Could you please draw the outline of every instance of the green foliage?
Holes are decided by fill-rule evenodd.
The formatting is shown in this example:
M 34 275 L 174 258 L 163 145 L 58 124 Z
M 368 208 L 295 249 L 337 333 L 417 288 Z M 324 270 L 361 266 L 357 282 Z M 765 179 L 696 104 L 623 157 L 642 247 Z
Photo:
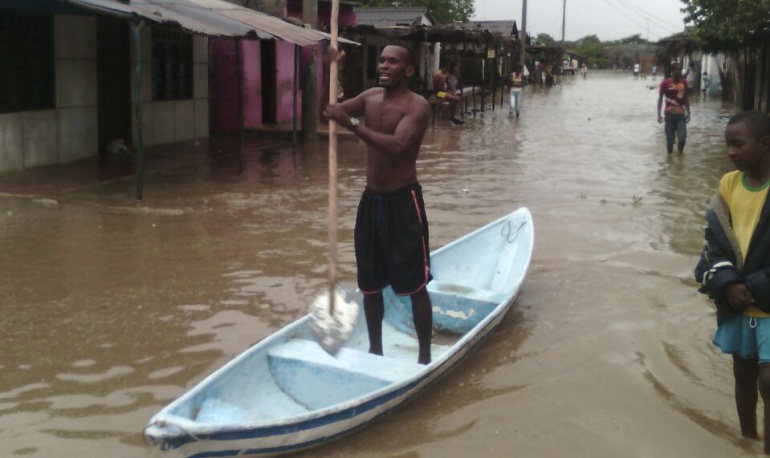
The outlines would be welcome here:
M 557 44 L 555 39 L 553 37 L 546 33 L 541 33 L 537 35 L 536 39 L 535 39 L 538 44 L 548 46 L 553 46 Z
M 601 44 L 601 40 L 599 39 L 597 35 L 588 35 L 578 40 L 578 43 L 584 44 L 588 43 L 595 44 Z
M 588 35 L 574 42 L 567 42 L 565 45 L 568 51 L 573 52 L 587 59 L 591 67 L 598 68 L 610 68 L 612 61 L 609 50 L 607 49 L 617 46 L 633 44 L 648 44 L 647 40 L 643 39 L 638 33 L 621 39 L 607 42 L 602 42 L 597 35 Z M 540 39 L 540 35 L 538 35 L 538 40 Z
M 604 44 L 594 35 L 583 38 L 574 45 L 567 46 L 567 49 L 587 59 L 589 64 L 591 67 L 608 68 L 609 64 L 609 58 Z
M 616 41 L 613 43 L 620 44 L 644 44 L 648 43 L 647 40 L 643 39 L 640 34 L 636 34 Z
M 746 46 L 758 45 L 762 41 L 767 39 L 767 33 L 755 33 L 770 26 L 770 0 L 681 0 L 685 5 L 682 10 L 686 15 L 686 21 L 694 24 L 693 33 L 709 47 L 724 50 Z
M 474 0 L 362 0 L 360 3 L 365 7 L 426 7 L 434 20 L 438 23 L 443 23 L 460 22 L 464 23 L 469 21 L 474 12 Z

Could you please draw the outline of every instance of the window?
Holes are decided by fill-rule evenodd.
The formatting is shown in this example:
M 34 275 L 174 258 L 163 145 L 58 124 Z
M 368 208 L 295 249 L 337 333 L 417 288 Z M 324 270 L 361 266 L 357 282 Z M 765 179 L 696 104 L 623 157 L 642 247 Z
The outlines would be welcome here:
M 53 36 L 53 15 L 2 13 L 0 17 L 0 74 L 0 113 L 4 113 L 37 110 L 55 108 L 55 82 Z
M 166 100 L 178 100 L 189 99 L 193 97 L 192 35 L 183 33 L 175 30 L 161 29 L 152 29 L 152 90 L 153 100 L 159 101 Z

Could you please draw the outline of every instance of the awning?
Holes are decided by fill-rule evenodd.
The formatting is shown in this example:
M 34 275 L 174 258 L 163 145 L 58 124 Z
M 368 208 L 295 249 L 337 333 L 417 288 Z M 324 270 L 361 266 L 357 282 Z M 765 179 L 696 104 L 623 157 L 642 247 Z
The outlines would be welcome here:
M 177 26 L 191 33 L 219 37 L 250 37 L 262 39 L 272 39 L 284 41 L 301 46 L 311 45 L 330 38 L 329 34 L 316 30 L 295 25 L 276 17 L 220 0 L 58 0 L 64 3 L 102 13 L 127 19 L 138 17 L 149 23 Z M 340 42 L 352 44 L 358 43 L 340 38 Z

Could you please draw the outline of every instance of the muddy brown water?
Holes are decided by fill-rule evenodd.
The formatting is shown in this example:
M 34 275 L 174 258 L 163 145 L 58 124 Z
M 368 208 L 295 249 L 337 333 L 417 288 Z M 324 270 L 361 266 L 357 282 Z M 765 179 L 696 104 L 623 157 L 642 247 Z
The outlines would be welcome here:
M 723 150 L 723 128 L 732 109 L 713 99 L 695 99 L 686 153 L 666 156 L 662 128 L 655 120 L 656 80 L 635 80 L 626 74 L 593 72 L 586 78 L 566 78 L 552 89 L 526 88 L 521 119 L 509 118 L 506 107 L 470 116 L 462 128 L 441 121 L 426 134 L 419 167 L 431 228 L 433 249 L 521 206 L 529 206 L 535 219 L 536 244 L 530 271 L 514 306 L 499 328 L 452 373 L 405 407 L 351 435 L 297 457 L 694 457 L 759 456 L 759 443 L 741 440 L 733 406 L 730 362 L 709 344 L 715 322 L 709 301 L 697 293 L 691 272 L 702 244 L 703 213 L 721 175 L 732 168 Z M 239 177 L 232 160 L 206 162 L 147 175 L 144 203 L 133 202 L 133 181 L 121 180 L 42 199 L 2 197 L 0 203 L 0 457 L 155 457 L 141 437 L 142 428 L 157 410 L 250 345 L 304 314 L 326 280 L 326 145 L 304 146 L 295 158 L 286 144 L 250 152 L 246 172 Z M 353 216 L 364 180 L 365 157 L 361 143 L 344 141 L 339 154 L 340 275 L 343 282 L 354 281 Z

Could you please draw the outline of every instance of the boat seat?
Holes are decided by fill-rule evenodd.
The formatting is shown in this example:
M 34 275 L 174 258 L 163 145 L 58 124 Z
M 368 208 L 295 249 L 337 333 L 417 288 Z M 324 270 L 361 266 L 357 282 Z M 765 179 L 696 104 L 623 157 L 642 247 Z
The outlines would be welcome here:
M 485 302 L 489 302 L 497 304 L 505 300 L 506 294 L 498 292 L 462 285 L 439 281 L 434 279 L 428 285 L 428 290 L 431 292 L 435 292 L 448 294 Z
M 284 391 L 298 402 L 311 410 L 326 407 L 364 395 L 394 383 L 399 382 L 423 370 L 425 366 L 412 362 L 370 354 L 366 352 L 344 347 L 334 356 L 329 355 L 314 341 L 302 339 L 292 339 L 286 343 L 275 347 L 267 352 L 270 369 L 277 383 Z

